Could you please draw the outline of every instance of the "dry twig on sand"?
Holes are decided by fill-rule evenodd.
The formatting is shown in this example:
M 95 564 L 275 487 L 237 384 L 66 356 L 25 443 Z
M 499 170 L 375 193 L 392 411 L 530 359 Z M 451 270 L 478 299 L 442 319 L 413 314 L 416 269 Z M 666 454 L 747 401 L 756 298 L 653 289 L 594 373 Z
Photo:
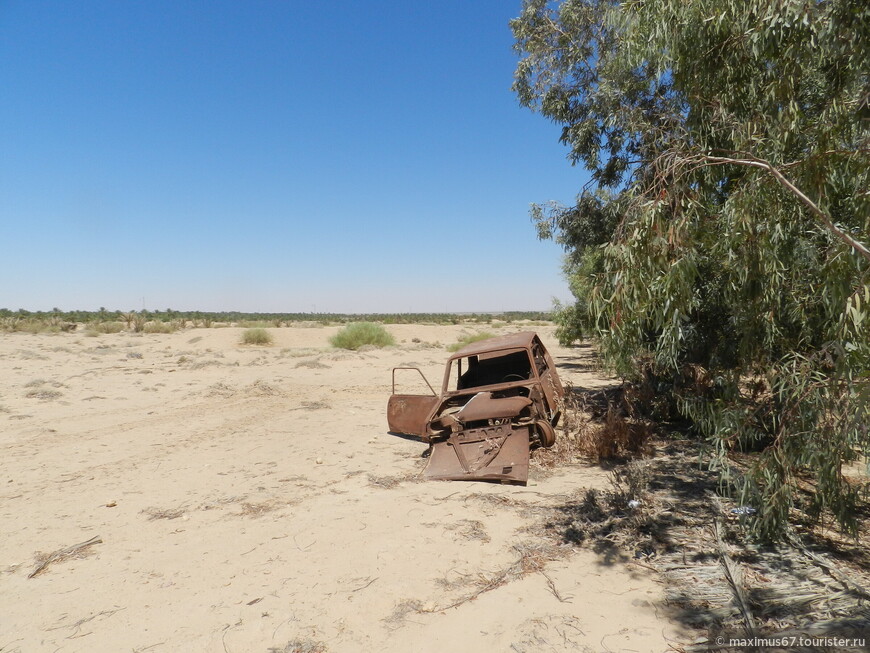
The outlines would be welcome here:
M 52 563 L 78 555 L 85 549 L 95 544 L 102 543 L 102 540 L 98 535 L 86 541 L 57 550 L 46 556 L 40 556 L 36 568 L 27 577 L 32 578 L 42 572 Z

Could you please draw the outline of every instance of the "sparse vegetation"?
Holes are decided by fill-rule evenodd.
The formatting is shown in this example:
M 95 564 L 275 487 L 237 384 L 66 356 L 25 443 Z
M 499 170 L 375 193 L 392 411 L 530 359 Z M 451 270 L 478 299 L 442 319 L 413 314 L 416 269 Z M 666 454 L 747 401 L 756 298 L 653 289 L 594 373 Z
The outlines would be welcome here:
M 242 335 L 242 344 L 266 346 L 271 345 L 273 341 L 272 335 L 263 328 L 257 327 L 246 329 Z
M 369 322 L 358 322 L 349 324 L 330 339 L 330 343 L 337 348 L 352 350 L 358 350 L 361 346 L 370 345 L 376 347 L 383 347 L 395 344 L 395 340 L 382 325 Z
M 178 320 L 173 320 L 168 322 L 156 321 L 152 321 L 145 324 L 141 330 L 146 333 L 172 333 L 182 328 L 183 328 L 183 322 Z
M 457 342 L 452 344 L 447 347 L 448 351 L 455 352 L 472 343 L 488 339 L 494 337 L 495 334 L 488 331 L 478 332 L 479 333 L 469 334 L 461 337 Z
M 88 330 L 91 331 L 102 334 L 113 334 L 121 332 L 124 327 L 122 323 L 114 321 L 105 321 L 103 322 L 94 322 L 88 325 Z

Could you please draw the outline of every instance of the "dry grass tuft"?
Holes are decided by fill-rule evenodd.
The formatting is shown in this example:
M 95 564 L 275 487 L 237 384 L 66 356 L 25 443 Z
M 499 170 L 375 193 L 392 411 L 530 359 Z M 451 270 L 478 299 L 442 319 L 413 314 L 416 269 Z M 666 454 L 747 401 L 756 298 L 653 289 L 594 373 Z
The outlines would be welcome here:
M 452 524 L 444 526 L 448 530 L 455 531 L 457 535 L 464 539 L 473 540 L 478 540 L 484 542 L 489 542 L 491 538 L 487 533 L 484 525 L 481 521 L 464 519 Z
M 33 398 L 47 401 L 59 398 L 64 395 L 60 391 L 41 388 L 35 388 L 26 393 L 26 398 Z
M 269 384 L 262 380 L 257 380 L 245 388 L 245 392 L 250 395 L 257 396 L 279 396 L 284 395 L 282 391 L 276 387 Z
M 210 386 L 206 392 L 206 396 L 212 397 L 217 396 L 225 398 L 230 398 L 236 394 L 236 390 L 232 387 L 224 383 L 220 382 Z
M 241 512 L 236 513 L 238 516 L 251 517 L 255 518 L 274 511 L 286 504 L 275 500 L 270 500 L 258 503 L 243 502 L 241 508 Z
M 405 599 L 398 603 L 391 614 L 382 621 L 393 627 L 398 628 L 403 624 L 409 614 L 425 612 L 423 605 L 419 600 L 409 599 Z
M 142 510 L 141 513 L 148 515 L 149 522 L 150 521 L 161 519 L 172 520 L 182 517 L 186 513 L 186 508 L 182 507 L 171 509 L 161 509 L 150 507 Z

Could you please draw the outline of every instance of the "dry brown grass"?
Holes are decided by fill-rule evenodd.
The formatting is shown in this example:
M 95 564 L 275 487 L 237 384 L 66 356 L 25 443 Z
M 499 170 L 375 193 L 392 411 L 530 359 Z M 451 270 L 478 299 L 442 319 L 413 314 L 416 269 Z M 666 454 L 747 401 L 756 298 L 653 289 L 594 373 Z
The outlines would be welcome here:
M 545 469 L 567 465 L 584 459 L 598 462 L 646 455 L 652 452 L 651 440 L 655 432 L 650 421 L 632 415 L 632 407 L 626 403 L 620 389 L 582 393 L 573 391 L 569 386 L 564 402 L 561 433 L 552 448 L 535 450 L 534 461 L 536 466 Z
M 162 509 L 151 507 L 142 510 L 141 513 L 148 515 L 149 522 L 150 521 L 161 519 L 172 520 L 182 517 L 186 513 L 186 508 L 182 507 L 169 509 Z

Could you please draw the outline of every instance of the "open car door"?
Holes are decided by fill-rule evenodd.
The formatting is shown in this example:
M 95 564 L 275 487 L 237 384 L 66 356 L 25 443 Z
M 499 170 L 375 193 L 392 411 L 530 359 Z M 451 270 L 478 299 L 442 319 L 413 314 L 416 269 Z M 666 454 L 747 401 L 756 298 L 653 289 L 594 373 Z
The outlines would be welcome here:
M 392 370 L 392 392 L 388 401 L 387 412 L 388 425 L 390 432 L 416 436 L 427 440 L 427 425 L 431 414 L 434 410 L 439 399 L 426 378 L 418 368 L 408 367 L 397 367 Z M 432 394 L 402 394 L 396 393 L 396 370 L 416 370 L 427 386 Z

